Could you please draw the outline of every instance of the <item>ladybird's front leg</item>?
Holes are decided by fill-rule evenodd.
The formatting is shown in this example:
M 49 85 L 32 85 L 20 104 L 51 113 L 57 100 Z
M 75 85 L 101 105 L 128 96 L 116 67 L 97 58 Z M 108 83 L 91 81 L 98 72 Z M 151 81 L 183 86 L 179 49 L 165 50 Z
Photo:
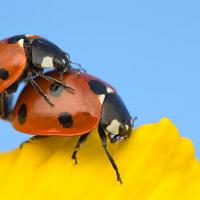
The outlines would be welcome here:
M 64 71 L 60 71 L 58 72 L 60 77 L 61 82 L 65 83 L 64 78 L 65 71 L 64 73 Z
M 8 106 L 8 104 L 6 102 L 8 94 L 7 91 L 5 91 L 1 93 L 0 96 L 0 117 L 4 119 L 6 119 L 8 115 L 8 110 L 6 106 Z
M 29 72 L 27 74 L 30 82 L 32 85 L 36 90 L 45 100 L 52 108 L 54 105 L 49 97 L 46 95 L 35 81 L 33 78 L 32 74 L 33 73 Z
M 76 156 L 80 148 L 81 144 L 85 142 L 87 138 L 90 133 L 86 133 L 88 134 L 81 135 L 74 149 L 74 151 L 71 158 L 75 161 L 75 164 L 78 164 L 77 157 Z
M 60 78 L 61 82 L 65 83 L 64 76 L 64 74 L 69 73 L 73 70 L 70 68 L 65 67 L 64 69 L 60 70 L 58 70 L 58 71 Z
M 58 86 L 62 86 L 66 91 L 72 93 L 73 94 L 74 93 L 74 89 L 66 85 L 65 83 L 54 78 L 52 78 L 52 77 L 40 72 L 39 74 L 38 72 L 38 76 L 39 76 L 44 79 L 51 82 L 52 83 Z
M 4 91 L 0 94 L 0 117 L 4 119 L 5 120 L 9 120 L 9 116 L 12 110 L 13 103 L 14 97 L 12 94 L 17 91 L 18 86 L 18 82 L 15 82 Z
M 36 135 L 38 136 L 34 136 L 30 138 L 22 143 L 21 142 L 20 149 L 23 148 L 24 145 L 30 143 L 36 143 L 38 141 L 43 140 L 51 136 L 42 136 Z

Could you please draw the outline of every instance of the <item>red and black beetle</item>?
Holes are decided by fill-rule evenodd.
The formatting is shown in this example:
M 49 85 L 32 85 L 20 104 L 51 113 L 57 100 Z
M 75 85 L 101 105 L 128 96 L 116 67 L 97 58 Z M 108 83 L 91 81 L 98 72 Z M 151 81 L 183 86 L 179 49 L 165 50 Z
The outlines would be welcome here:
M 36 76 L 39 76 L 45 79 L 58 85 L 62 85 L 68 92 L 73 92 L 73 89 L 65 85 L 63 82 L 53 78 L 44 74 L 44 68 L 54 68 L 62 74 L 64 72 L 71 71 L 70 60 L 69 55 L 63 51 L 57 46 L 53 43 L 45 39 L 35 35 L 18 35 L 0 41 L 0 117 L 6 117 L 5 108 L 5 100 L 8 95 L 16 90 L 19 82 L 27 78 L 29 79 L 31 83 L 36 89 L 38 93 L 44 97 L 47 102 L 51 105 L 53 105 L 51 101 L 45 93 L 41 89 L 37 83 L 32 78 Z
M 104 149 L 114 169 L 115 169 L 118 181 L 122 182 L 117 166 L 107 149 L 107 137 L 113 142 L 120 141 L 130 136 L 132 129 L 134 120 L 133 120 L 121 99 L 116 92 L 110 85 L 99 79 L 87 74 L 82 73 L 77 77 L 75 72 L 67 73 L 63 77 L 70 87 L 74 88 L 76 92 L 73 95 L 69 93 L 63 92 L 63 88 L 54 84 L 51 84 L 38 77 L 35 80 L 40 86 L 44 92 L 51 96 L 51 97 L 55 102 L 55 106 L 52 108 L 45 104 L 41 96 L 37 95 L 35 90 L 32 90 L 30 83 L 26 86 L 19 97 L 11 117 L 11 121 L 15 129 L 22 132 L 39 136 L 43 138 L 46 136 L 80 136 L 80 137 L 72 155 L 72 157 L 77 164 L 76 154 L 82 142 L 83 143 L 91 131 L 98 128 L 99 135 Z M 47 74 L 56 79 L 58 78 L 58 74 L 54 71 Z

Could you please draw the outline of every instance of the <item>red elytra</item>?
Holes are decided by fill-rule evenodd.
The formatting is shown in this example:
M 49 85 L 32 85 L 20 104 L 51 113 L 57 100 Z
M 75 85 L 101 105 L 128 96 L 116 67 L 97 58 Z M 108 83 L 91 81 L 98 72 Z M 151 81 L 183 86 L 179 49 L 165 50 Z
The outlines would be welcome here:
M 88 81 L 93 80 L 99 80 L 91 75 L 85 74 L 81 74 L 77 77 L 77 72 L 72 72 L 64 75 L 64 79 L 70 87 L 76 89 L 74 94 L 64 92 L 62 87 L 57 88 L 56 86 L 51 84 L 40 78 L 35 79 L 45 93 L 49 95 L 55 104 L 55 107 L 49 107 L 37 93 L 34 89 L 33 91 L 30 84 L 27 85 L 20 96 L 13 112 L 12 119 L 13 126 L 19 131 L 26 133 L 37 135 L 48 135 L 71 136 L 84 134 L 89 132 L 97 127 L 101 116 L 102 106 L 99 96 L 92 91 L 89 86 Z M 67 112 L 71 117 L 73 122 L 68 122 L 62 124 L 62 115 L 66 114 Z M 50 76 L 56 79 L 60 77 L 55 73 L 49 73 Z M 104 83 L 109 87 L 112 88 L 108 84 Z

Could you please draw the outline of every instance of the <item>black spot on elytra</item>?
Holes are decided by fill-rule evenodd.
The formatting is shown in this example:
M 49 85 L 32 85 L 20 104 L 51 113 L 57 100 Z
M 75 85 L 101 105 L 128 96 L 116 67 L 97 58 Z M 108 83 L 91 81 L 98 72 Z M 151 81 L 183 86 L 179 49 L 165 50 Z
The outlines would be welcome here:
M 7 80 L 9 78 L 9 74 L 8 71 L 3 68 L 1 68 L 0 71 L 0 79 L 5 80 Z
M 50 92 L 51 96 L 57 97 L 61 95 L 60 94 L 64 91 L 64 88 L 61 86 L 59 86 L 53 83 L 50 88 Z
M 26 121 L 27 113 L 27 109 L 26 104 L 22 104 L 20 107 L 19 111 L 18 112 L 18 120 L 20 124 L 24 124 Z
M 73 120 L 71 114 L 67 112 L 64 112 L 59 115 L 58 120 L 63 127 L 64 128 L 69 128 L 73 126 Z
M 7 42 L 11 44 L 16 43 L 21 39 L 25 39 L 25 35 L 18 35 L 8 38 Z
M 94 93 L 99 95 L 104 94 L 106 95 L 107 93 L 107 89 L 105 85 L 101 82 L 97 80 L 90 80 L 88 83 L 90 87 L 90 88 Z

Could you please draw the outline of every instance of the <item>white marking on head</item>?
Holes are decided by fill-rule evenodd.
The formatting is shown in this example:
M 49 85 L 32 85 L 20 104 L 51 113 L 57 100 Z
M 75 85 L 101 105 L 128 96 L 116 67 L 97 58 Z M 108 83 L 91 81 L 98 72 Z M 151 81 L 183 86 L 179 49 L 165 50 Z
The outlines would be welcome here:
M 108 87 L 107 88 L 107 93 L 114 93 L 114 90 L 112 88 Z
M 105 99 L 105 95 L 103 94 L 98 96 L 100 97 L 99 98 L 101 105 L 103 105 Z
M 120 133 L 119 132 L 120 123 L 117 119 L 113 119 L 115 120 L 112 120 L 111 124 L 106 127 L 106 130 L 111 133 L 116 135 Z
M 129 125 L 126 124 L 125 126 L 126 130 L 129 130 Z
M 65 59 L 62 59 L 62 61 L 65 65 L 66 63 Z
M 18 42 L 19 46 L 23 48 L 24 43 L 24 39 L 20 39 Z
M 48 56 L 47 56 L 43 58 L 41 65 L 41 67 L 48 68 L 54 67 L 53 60 L 53 58 Z

